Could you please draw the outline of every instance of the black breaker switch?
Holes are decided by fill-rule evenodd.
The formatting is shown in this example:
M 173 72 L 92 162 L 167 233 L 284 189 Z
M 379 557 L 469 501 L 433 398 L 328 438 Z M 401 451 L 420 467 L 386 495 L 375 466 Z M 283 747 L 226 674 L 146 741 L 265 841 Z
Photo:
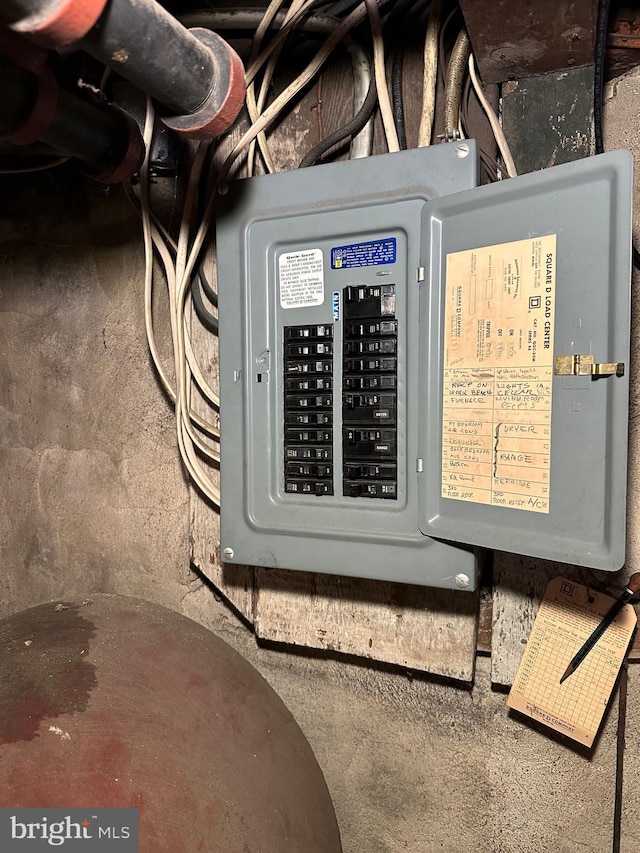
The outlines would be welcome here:
M 346 287 L 343 292 L 344 322 L 342 398 L 343 443 L 343 496 L 358 498 L 397 499 L 397 345 L 396 292 L 394 284 L 372 286 L 356 285 Z
M 333 326 L 326 324 L 293 326 L 284 328 L 284 383 L 286 391 L 284 399 L 285 438 L 284 443 L 284 484 L 286 493 L 319 496 L 333 494 L 333 373 Z
M 345 323 L 349 325 L 349 320 L 362 319 L 380 321 L 395 317 L 396 305 L 396 293 L 394 284 L 371 286 L 349 286 L 344 289 Z

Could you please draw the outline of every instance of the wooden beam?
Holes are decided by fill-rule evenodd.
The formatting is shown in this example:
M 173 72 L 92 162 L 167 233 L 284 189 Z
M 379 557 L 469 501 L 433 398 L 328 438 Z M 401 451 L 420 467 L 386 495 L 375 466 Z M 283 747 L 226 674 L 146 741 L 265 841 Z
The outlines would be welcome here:
M 486 83 L 498 83 L 512 79 L 586 65 L 593 62 L 598 2 L 594 0 L 584 0 L 578 3 L 567 0 L 520 0 L 516 3 L 505 0 L 459 0 L 482 79 Z
M 526 173 L 587 157 L 595 153 L 593 126 L 593 93 L 594 77 L 593 66 L 560 73 L 547 74 L 507 83 L 502 87 L 502 124 L 519 174 Z
M 255 620 L 256 633 L 259 638 L 343 653 L 386 662 L 465 682 L 473 680 L 475 657 L 477 594 L 408 585 L 308 573 L 258 569 Z

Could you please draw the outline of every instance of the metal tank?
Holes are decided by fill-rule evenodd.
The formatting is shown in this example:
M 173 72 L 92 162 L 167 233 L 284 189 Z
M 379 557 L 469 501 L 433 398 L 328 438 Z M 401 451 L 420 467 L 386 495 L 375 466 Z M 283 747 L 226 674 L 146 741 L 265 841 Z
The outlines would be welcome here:
M 0 807 L 138 807 L 141 853 L 196 853 L 340 853 L 341 846 L 334 810 L 322 772 L 303 733 L 281 700 L 257 671 L 231 647 L 203 627 L 168 609 L 133 598 L 99 595 L 81 603 L 48 603 L 0 620 Z

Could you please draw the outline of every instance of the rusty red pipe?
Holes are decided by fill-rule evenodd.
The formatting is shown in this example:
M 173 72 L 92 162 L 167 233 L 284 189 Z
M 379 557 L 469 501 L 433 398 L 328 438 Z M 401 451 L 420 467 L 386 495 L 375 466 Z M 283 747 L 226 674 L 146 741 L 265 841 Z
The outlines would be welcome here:
M 163 120 L 168 127 L 185 136 L 200 139 L 213 138 L 230 127 L 242 107 L 245 91 L 244 69 L 238 54 L 220 37 L 206 29 L 187 29 L 154 0 L 5 0 L 0 7 L 0 21 L 14 32 L 25 36 L 48 48 L 72 46 L 90 54 L 149 94 L 157 103 Z
M 37 141 L 47 144 L 54 154 L 78 158 L 92 176 L 106 183 L 116 183 L 133 174 L 140 166 L 144 152 L 142 139 L 137 125 L 129 115 L 116 107 L 106 104 L 98 105 L 59 88 L 53 72 L 47 62 L 48 52 L 6 30 L 0 29 L 0 88 L 4 93 L 0 105 L 0 140 L 15 146 L 28 146 Z

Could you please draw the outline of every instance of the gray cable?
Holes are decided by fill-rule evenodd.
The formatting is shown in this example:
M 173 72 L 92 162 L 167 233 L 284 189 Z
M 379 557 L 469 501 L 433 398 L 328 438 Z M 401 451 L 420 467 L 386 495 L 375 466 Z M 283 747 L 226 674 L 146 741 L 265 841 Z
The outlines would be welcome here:
M 470 42 L 466 30 L 463 29 L 459 34 L 454 45 L 450 58 L 447 71 L 447 78 L 445 92 L 445 139 L 450 140 L 458 137 L 458 125 L 463 83 L 470 52 Z
M 264 10 L 236 9 L 196 11 L 179 17 L 185 26 L 209 28 L 215 30 L 255 30 L 264 16 Z M 354 80 L 354 101 L 357 110 L 363 105 L 370 88 L 372 69 L 370 58 L 362 46 L 348 36 L 345 40 L 346 48 L 351 57 Z M 295 29 L 309 33 L 326 34 L 333 32 L 340 23 L 339 19 L 320 13 L 312 13 L 304 18 Z M 371 156 L 373 142 L 374 124 L 372 119 L 352 140 L 350 157 L 355 159 Z M 285 11 L 277 13 L 271 25 L 271 29 L 279 29 L 284 21 Z

